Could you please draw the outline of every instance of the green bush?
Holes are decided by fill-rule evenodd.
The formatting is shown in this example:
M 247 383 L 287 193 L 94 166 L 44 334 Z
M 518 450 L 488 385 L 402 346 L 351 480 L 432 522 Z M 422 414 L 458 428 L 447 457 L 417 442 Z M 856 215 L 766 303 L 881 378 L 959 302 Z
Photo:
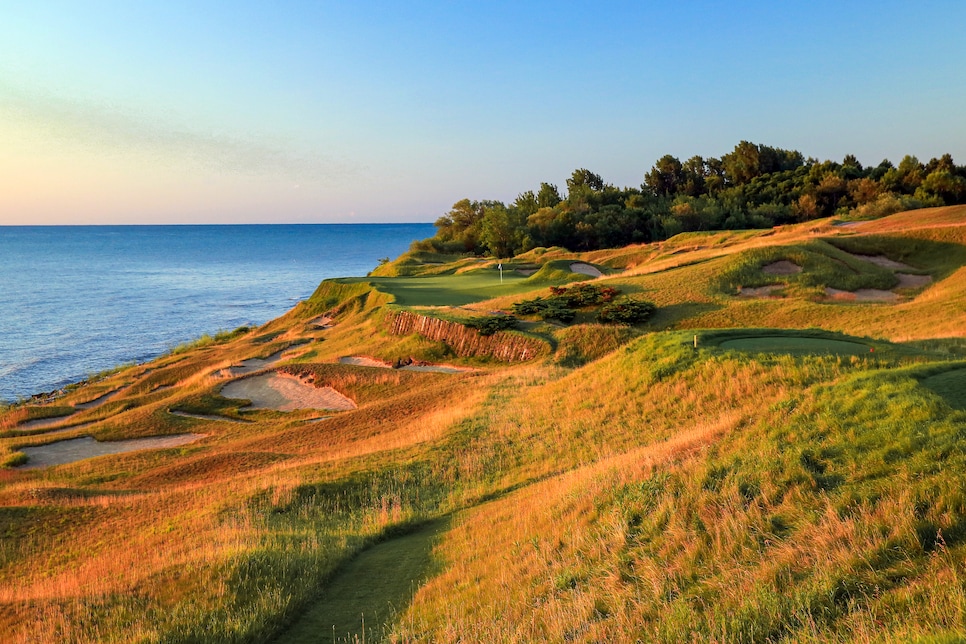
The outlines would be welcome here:
M 584 282 L 568 287 L 560 287 L 552 286 L 551 291 L 555 298 L 560 298 L 568 307 L 578 308 L 610 302 L 621 292 L 612 286 L 603 286 Z
M 557 296 L 548 298 L 537 298 L 516 303 L 513 305 L 511 310 L 518 315 L 536 315 L 544 320 L 555 319 L 564 322 L 572 321 L 576 315 L 576 311 L 568 306 L 566 299 Z
M 620 291 L 614 287 L 585 283 L 580 283 L 570 287 L 549 287 L 553 296 L 546 298 L 536 298 L 515 303 L 512 307 L 512 311 L 518 315 L 536 315 L 545 320 L 552 319 L 567 323 L 573 320 L 576 315 L 576 309 L 612 302 Z
M 476 329 L 481 335 L 486 336 L 492 335 L 499 331 L 515 328 L 517 323 L 517 318 L 511 315 L 494 315 L 475 318 L 465 323 L 466 326 Z
M 598 321 L 602 323 L 631 324 L 637 324 L 645 322 L 653 313 L 656 309 L 655 305 L 648 301 L 625 297 L 603 306 L 598 315 Z

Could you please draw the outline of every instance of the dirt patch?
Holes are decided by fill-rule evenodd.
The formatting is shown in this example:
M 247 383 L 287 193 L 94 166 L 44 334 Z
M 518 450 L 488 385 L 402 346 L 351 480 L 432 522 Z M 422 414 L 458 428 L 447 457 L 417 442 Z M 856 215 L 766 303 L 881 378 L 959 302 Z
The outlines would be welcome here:
M 301 409 L 336 410 L 349 410 L 358 408 L 354 401 L 330 387 L 316 387 L 303 379 L 289 374 L 272 372 L 235 381 L 224 386 L 221 391 L 221 395 L 228 398 L 250 400 L 252 409 L 270 409 L 278 411 L 293 411 Z
M 181 434 L 179 435 L 100 442 L 89 436 L 60 441 L 44 445 L 24 447 L 19 450 L 28 456 L 28 462 L 17 469 L 34 469 L 69 463 L 105 455 L 148 449 L 156 449 L 176 447 L 194 442 L 204 437 L 204 434 Z
M 768 286 L 756 287 L 740 287 L 738 295 L 739 297 L 751 299 L 754 298 L 764 298 L 781 299 L 780 296 L 773 295 L 774 291 L 778 290 L 784 287 L 784 285 L 766 285 Z
M 903 288 L 914 289 L 921 288 L 932 282 L 932 277 L 928 275 L 918 275 L 896 272 L 895 275 L 899 281 L 897 288 Z
M 895 292 L 876 289 L 859 289 L 853 292 L 826 287 L 825 290 L 827 296 L 831 299 L 838 301 L 877 302 L 894 302 L 898 300 L 898 296 Z
M 802 267 L 788 260 L 781 260 L 761 267 L 762 272 L 772 275 L 790 275 L 797 274 L 802 272 Z
M 572 272 L 586 275 L 594 277 L 600 277 L 604 274 L 599 269 L 589 264 L 577 262 L 579 263 L 570 263 L 570 269 Z

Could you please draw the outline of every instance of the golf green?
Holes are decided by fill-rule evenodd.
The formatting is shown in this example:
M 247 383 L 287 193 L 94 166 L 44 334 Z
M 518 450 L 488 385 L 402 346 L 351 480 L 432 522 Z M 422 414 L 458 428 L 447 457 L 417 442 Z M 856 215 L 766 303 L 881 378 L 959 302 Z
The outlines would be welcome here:
M 748 352 L 769 353 L 783 353 L 797 355 L 833 354 L 838 355 L 859 355 L 870 353 L 873 349 L 868 345 L 851 341 L 817 338 L 785 336 L 760 336 L 731 339 L 721 342 L 718 347 L 725 349 L 731 349 Z

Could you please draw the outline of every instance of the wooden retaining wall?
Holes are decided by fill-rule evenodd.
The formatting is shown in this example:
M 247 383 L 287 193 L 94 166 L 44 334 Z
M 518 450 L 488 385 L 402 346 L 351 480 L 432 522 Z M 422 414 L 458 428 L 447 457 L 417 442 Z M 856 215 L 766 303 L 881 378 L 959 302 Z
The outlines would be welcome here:
M 447 344 L 459 357 L 487 356 L 506 362 L 516 362 L 525 361 L 548 352 L 550 346 L 544 341 L 514 333 L 500 332 L 484 337 L 475 329 L 467 327 L 459 323 L 421 315 L 406 311 L 388 313 L 387 319 L 389 332 L 395 335 L 406 335 L 417 333 L 429 339 Z

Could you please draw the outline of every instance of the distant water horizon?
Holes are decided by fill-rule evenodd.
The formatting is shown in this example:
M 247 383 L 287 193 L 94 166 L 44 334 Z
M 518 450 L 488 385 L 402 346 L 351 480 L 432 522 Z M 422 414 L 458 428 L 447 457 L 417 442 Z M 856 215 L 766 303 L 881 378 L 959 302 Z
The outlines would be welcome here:
M 197 224 L 157 225 L 0 226 L 0 401 L 12 402 L 40 393 L 53 391 L 118 365 L 148 361 L 184 342 L 241 326 L 262 324 L 286 312 L 313 292 L 323 279 L 366 275 L 385 257 L 394 258 L 406 251 L 412 241 L 432 236 L 435 229 L 431 223 L 398 224 Z

